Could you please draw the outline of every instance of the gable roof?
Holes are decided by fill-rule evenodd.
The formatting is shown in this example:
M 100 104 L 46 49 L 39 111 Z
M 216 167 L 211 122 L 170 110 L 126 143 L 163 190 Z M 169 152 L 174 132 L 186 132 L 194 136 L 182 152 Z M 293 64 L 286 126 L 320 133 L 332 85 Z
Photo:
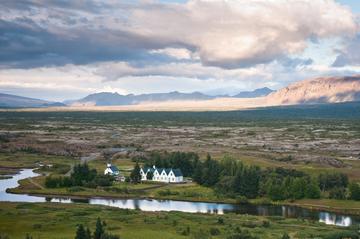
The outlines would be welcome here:
M 174 169 L 171 171 L 173 171 L 176 177 L 178 177 L 183 176 L 182 171 L 179 169 Z
M 109 168 L 113 171 L 111 172 L 118 172 L 119 170 L 116 166 L 113 165 Z
M 158 168 L 148 167 L 144 167 L 146 168 L 142 168 L 143 172 L 146 174 L 148 172 L 150 172 L 155 173 L 153 172 L 158 171 L 159 174 L 162 174 L 163 172 L 164 171 L 166 175 L 170 175 L 169 174 L 172 170 L 176 178 L 177 177 L 183 176 L 182 171 L 180 169 L 166 168 Z
M 142 168 L 143 171 L 146 175 L 147 172 L 151 172 L 154 173 L 155 169 L 151 167 L 144 167 L 146 168 Z

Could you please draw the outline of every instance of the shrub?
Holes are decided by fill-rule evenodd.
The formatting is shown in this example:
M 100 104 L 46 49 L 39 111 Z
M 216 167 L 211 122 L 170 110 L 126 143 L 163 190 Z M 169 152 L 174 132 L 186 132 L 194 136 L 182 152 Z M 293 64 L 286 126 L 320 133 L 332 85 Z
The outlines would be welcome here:
M 217 228 L 214 227 L 210 228 L 210 234 L 213 236 L 219 235 L 220 234 L 220 230 Z
M 258 239 L 258 237 L 254 236 L 253 236 L 248 232 L 250 231 L 245 230 L 240 232 L 239 232 L 231 235 L 226 238 L 229 239 Z
M 270 222 L 266 220 L 265 219 L 262 223 L 262 226 L 266 228 L 270 227 Z
M 282 239 L 290 239 L 290 236 L 286 233 L 284 233 L 281 238 Z
M 51 177 L 46 177 L 45 182 L 45 186 L 48 188 L 55 188 L 60 187 L 62 183 L 62 179 L 61 178 L 57 178 L 53 177 L 49 176 Z
M 250 201 L 246 198 L 248 197 L 242 196 L 238 196 L 236 199 L 236 203 L 239 204 L 248 204 L 249 202 Z
M 334 199 L 345 199 L 346 197 L 346 193 L 345 188 L 337 187 L 339 188 L 334 188 L 329 191 L 329 198 Z

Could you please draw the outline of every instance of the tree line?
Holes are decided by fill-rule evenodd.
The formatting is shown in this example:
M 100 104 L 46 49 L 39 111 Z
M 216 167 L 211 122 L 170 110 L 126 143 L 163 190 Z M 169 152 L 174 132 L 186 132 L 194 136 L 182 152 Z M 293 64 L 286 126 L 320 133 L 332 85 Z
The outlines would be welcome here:
M 200 160 L 199 156 L 195 153 L 173 152 L 154 152 L 150 154 L 150 158 L 143 161 L 144 165 L 150 167 L 154 164 L 156 167 L 173 168 L 180 168 L 185 177 L 192 177 L 194 181 L 201 185 L 214 188 L 218 194 L 232 197 L 243 196 L 250 199 L 264 196 L 274 200 L 297 199 L 307 198 L 314 199 L 322 197 L 326 197 L 334 199 L 347 199 L 360 200 L 360 185 L 354 182 L 350 183 L 346 174 L 335 172 L 320 173 L 318 177 L 315 177 L 300 171 L 292 169 L 278 168 L 272 168 L 262 169 L 257 166 L 250 166 L 246 165 L 239 160 L 235 160 L 229 157 L 225 157 L 221 160 L 215 160 L 208 154 L 205 160 Z M 139 177 L 140 166 L 137 164 L 132 173 L 135 180 Z
M 114 180 L 114 176 L 99 174 L 97 173 L 96 169 L 90 169 L 86 163 L 84 164 L 79 164 L 75 165 L 71 174 L 70 177 L 65 176 L 61 177 L 48 176 L 45 180 L 45 186 L 48 188 L 56 188 L 65 187 L 82 186 L 87 187 L 94 188 L 98 186 L 111 186 Z

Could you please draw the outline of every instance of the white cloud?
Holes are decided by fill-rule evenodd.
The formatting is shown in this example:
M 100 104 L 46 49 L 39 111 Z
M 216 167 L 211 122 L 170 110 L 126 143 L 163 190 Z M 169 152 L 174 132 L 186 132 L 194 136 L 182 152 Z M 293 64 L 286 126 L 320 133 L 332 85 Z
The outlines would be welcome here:
M 352 36 L 356 31 L 355 17 L 349 9 L 331 0 L 303 0 L 299 1 L 279 0 L 229 0 L 225 1 L 213 0 L 192 0 L 185 4 L 163 5 L 156 7 L 134 9 L 131 13 L 129 19 L 129 30 L 146 38 L 168 45 L 182 45 L 193 51 L 197 51 L 204 64 L 220 66 L 226 68 L 233 68 L 269 62 L 285 55 L 299 53 L 306 48 L 308 39 L 315 38 L 327 38 L 339 36 Z
M 193 58 L 195 58 L 193 53 L 187 49 L 183 48 L 165 48 L 163 49 L 151 50 L 150 53 L 155 54 L 162 54 L 175 58 L 179 60 L 185 59 L 189 60 Z

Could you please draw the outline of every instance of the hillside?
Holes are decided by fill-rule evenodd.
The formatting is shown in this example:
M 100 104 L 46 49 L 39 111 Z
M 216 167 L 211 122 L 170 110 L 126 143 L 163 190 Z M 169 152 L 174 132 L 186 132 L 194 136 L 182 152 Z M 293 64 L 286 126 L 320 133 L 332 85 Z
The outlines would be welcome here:
M 64 106 L 64 104 L 57 102 L 53 102 L 37 99 L 13 95 L 0 93 L 0 108 L 25 108 L 32 107 L 36 108 L 41 107 Z
M 269 87 L 265 87 L 263 88 L 256 89 L 252 91 L 245 91 L 238 93 L 239 94 L 232 96 L 235 98 L 250 98 L 263 97 L 268 95 L 273 92 L 275 91 L 268 88 Z
M 267 100 L 268 104 L 273 105 L 307 104 L 322 103 L 334 103 L 354 101 L 360 101 L 360 76 L 352 76 L 350 77 L 321 77 L 297 82 L 270 94 L 267 96 Z

